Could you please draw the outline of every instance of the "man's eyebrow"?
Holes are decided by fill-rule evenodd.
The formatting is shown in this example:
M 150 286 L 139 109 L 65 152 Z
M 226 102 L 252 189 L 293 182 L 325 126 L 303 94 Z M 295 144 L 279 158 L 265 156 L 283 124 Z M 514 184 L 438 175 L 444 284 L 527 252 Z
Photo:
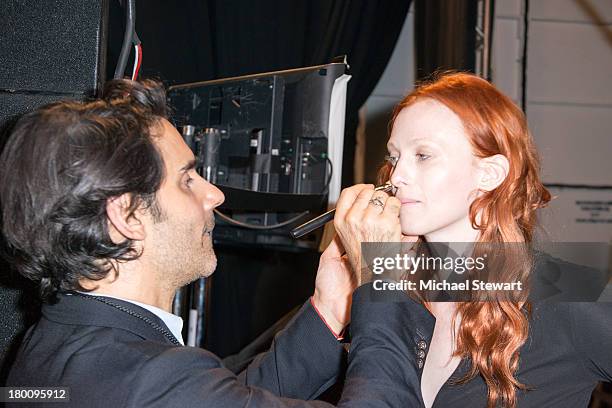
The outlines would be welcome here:
M 196 160 L 194 159 L 192 159 L 179 170 L 181 172 L 187 172 L 187 171 L 195 169 L 196 165 Z

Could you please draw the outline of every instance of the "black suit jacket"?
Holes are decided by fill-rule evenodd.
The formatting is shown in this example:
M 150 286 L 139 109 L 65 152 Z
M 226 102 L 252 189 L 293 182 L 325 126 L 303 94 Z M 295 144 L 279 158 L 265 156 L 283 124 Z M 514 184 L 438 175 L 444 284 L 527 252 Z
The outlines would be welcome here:
M 70 404 L 52 405 L 66 407 L 212 407 L 329 407 L 328 403 L 298 401 L 314 398 L 336 380 L 344 350 L 307 302 L 288 326 L 276 336 L 270 351 L 259 356 L 238 377 L 224 367 L 218 357 L 203 349 L 177 346 L 173 344 L 162 321 L 150 312 L 133 304 L 113 299 L 114 306 L 81 296 L 62 294 L 58 303 L 43 306 L 42 319 L 27 332 L 7 382 L 8 386 L 70 386 Z M 372 287 L 364 286 L 355 291 L 352 321 L 352 346 L 349 355 L 349 367 L 340 407 L 418 407 L 422 405 L 419 381 L 419 372 L 414 351 L 418 343 L 429 339 L 414 331 L 415 327 L 426 328 L 430 334 L 433 329 L 433 316 L 400 293 L 391 293 L 389 299 L 372 299 Z M 21 403 L 13 406 L 23 407 L 28 405 Z M 46 404 L 34 403 L 35 408 Z

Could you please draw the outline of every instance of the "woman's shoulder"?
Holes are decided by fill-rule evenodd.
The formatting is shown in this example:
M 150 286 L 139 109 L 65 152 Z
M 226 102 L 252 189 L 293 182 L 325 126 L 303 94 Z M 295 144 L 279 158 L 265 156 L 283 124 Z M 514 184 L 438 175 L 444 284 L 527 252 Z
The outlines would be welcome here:
M 548 325 L 558 327 L 565 327 L 569 328 L 574 327 L 582 327 L 601 322 L 607 324 L 612 331 L 612 302 L 576 302 L 536 301 L 530 303 L 530 323 L 538 325 Z
M 534 267 L 529 281 L 530 299 L 534 302 L 546 301 L 551 302 L 594 302 L 598 300 L 606 287 L 608 280 L 607 271 L 600 270 L 589 266 L 576 264 L 553 256 L 544 252 L 534 252 Z
M 602 325 L 610 327 L 605 329 L 612 334 L 612 302 L 598 301 L 607 284 L 608 278 L 606 272 L 595 268 L 570 262 L 543 252 L 535 252 L 534 269 L 530 282 L 531 321 L 534 329 L 542 329 L 547 332 L 553 331 L 560 335 L 565 332 L 571 340 L 591 330 L 599 331 L 603 330 Z
M 608 366 L 612 361 L 612 302 L 545 302 L 534 302 L 531 306 L 531 312 L 529 322 L 529 335 L 523 350 L 525 357 L 531 359 L 548 358 L 552 361 L 560 360 L 581 362 L 578 367 L 587 367 L 589 372 L 595 370 L 594 366 L 601 365 L 604 360 Z
M 570 262 L 553 256 L 548 253 L 536 253 L 534 272 L 530 284 L 531 322 L 534 329 L 539 329 L 549 333 L 553 331 L 559 335 L 565 332 L 570 340 L 580 339 L 587 333 L 596 333 L 607 338 L 612 338 L 612 302 L 601 301 L 601 295 L 605 288 L 608 281 L 606 272 L 595 268 Z

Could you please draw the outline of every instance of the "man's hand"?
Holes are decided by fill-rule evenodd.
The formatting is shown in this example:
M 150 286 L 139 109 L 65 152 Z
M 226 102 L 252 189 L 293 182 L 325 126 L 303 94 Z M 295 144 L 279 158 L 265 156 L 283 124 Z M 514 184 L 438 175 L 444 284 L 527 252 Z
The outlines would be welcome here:
M 357 286 L 357 278 L 350 266 L 341 243 L 338 236 L 335 236 L 331 243 L 326 249 L 321 256 L 315 284 L 315 292 L 313 296 L 313 302 L 315 306 L 332 331 L 338 335 L 341 333 L 350 320 L 352 294 Z
M 361 274 L 361 243 L 366 242 L 401 242 L 402 236 L 399 215 L 401 204 L 397 198 L 382 191 L 374 191 L 374 185 L 359 184 L 343 190 L 337 203 L 334 221 L 334 225 L 348 256 L 349 262 L 354 270 Z

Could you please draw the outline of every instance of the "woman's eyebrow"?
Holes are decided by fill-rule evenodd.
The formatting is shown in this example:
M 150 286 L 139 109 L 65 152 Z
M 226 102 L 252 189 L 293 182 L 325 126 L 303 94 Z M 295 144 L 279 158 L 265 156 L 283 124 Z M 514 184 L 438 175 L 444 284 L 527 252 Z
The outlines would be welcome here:
M 442 140 L 435 136 L 431 137 L 418 137 L 407 141 L 405 145 L 410 147 L 421 144 L 426 145 L 431 145 L 435 147 L 439 146 L 444 144 Z M 386 146 L 387 150 L 400 150 L 392 141 L 388 141 Z
M 444 144 L 443 140 L 435 136 L 431 137 L 420 137 L 413 139 L 408 142 L 409 145 L 416 145 L 420 144 L 427 145 L 439 146 Z

